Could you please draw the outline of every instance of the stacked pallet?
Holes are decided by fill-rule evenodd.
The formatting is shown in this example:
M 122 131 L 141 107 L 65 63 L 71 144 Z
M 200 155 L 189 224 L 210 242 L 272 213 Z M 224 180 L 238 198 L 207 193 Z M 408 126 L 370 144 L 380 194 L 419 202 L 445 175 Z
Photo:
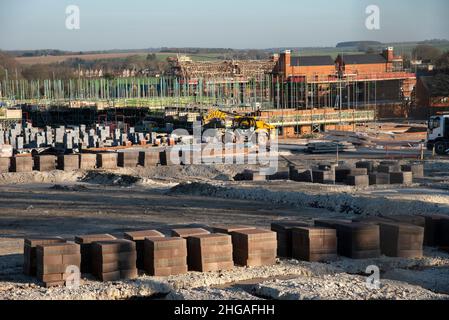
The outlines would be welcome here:
M 176 237 L 154 237 L 144 239 L 144 268 L 145 272 L 152 276 L 166 276 L 184 274 L 188 272 L 187 259 L 187 243 L 184 238 Z
M 23 271 L 25 275 L 32 276 L 36 276 L 36 269 L 37 263 L 36 256 L 37 258 L 36 249 L 38 245 L 44 245 L 60 243 L 64 243 L 66 242 L 63 238 L 57 237 L 37 237 L 33 238 L 28 238 L 24 240 L 24 254 Z
M 345 223 L 341 224 L 337 224 L 336 226 L 338 241 L 338 254 L 354 259 L 359 259 L 376 258 L 380 256 L 380 230 L 379 225 L 362 223 Z
M 131 152 L 119 152 L 118 155 L 118 162 L 117 162 L 119 167 L 128 168 L 134 168 L 138 166 L 139 164 L 139 152 L 134 152 L 129 151 Z
M 133 241 L 125 240 L 111 240 L 109 241 L 104 241 L 94 242 L 92 245 L 93 260 L 92 271 L 95 276 L 102 281 L 116 281 L 122 279 L 135 279 L 138 275 L 136 264 L 137 257 L 135 244 Z
M 17 156 L 11 158 L 11 171 L 14 172 L 31 172 L 33 169 L 33 158 L 28 156 L 18 157 Z
M 124 238 L 128 240 L 134 241 L 136 243 L 137 263 L 137 268 L 141 270 L 145 269 L 144 268 L 144 242 L 145 238 L 161 238 L 165 237 L 163 234 L 155 230 L 142 230 L 144 231 L 140 231 L 128 232 L 124 233 Z
M 72 171 L 79 170 L 80 166 L 79 154 L 71 154 L 69 155 L 64 155 L 58 156 L 58 169 L 66 171 Z
M 217 233 L 215 234 L 206 234 L 189 237 L 187 241 L 188 249 L 188 262 L 189 270 L 203 272 L 223 270 L 228 270 L 232 269 L 234 265 L 233 258 L 233 250 L 232 239 L 230 235 Z
M 139 153 L 139 163 L 141 166 L 146 167 L 157 166 L 160 162 L 160 158 L 159 151 L 142 151 L 140 152 Z
M 38 155 L 34 157 L 34 166 L 35 170 L 43 172 L 50 171 L 52 171 L 56 169 L 56 156 L 52 155 Z
M 275 264 L 277 249 L 277 244 L 276 233 L 268 230 L 256 229 L 245 230 L 232 233 L 233 252 L 234 262 L 239 265 L 246 266 L 258 266 Z
M 81 260 L 81 273 L 92 273 L 93 256 L 92 249 L 92 245 L 94 242 L 101 241 L 115 240 L 116 238 L 109 234 L 98 234 L 94 235 L 89 235 L 75 236 L 75 243 L 80 244 Z
M 117 153 L 99 153 L 101 154 L 97 154 L 97 167 L 103 169 L 116 169 L 117 167 L 117 160 L 118 156 Z
M 390 257 L 415 258 L 421 258 L 423 254 L 424 228 L 412 225 L 400 223 L 380 223 L 380 242 L 382 255 L 383 254 Z
M 79 165 L 81 170 L 92 170 L 96 168 L 97 164 L 97 155 L 95 154 L 83 153 L 79 155 L 80 157 L 80 163 Z
M 74 273 L 76 273 L 79 280 L 80 274 L 80 268 L 81 258 L 79 245 L 72 243 L 54 243 L 50 244 L 38 245 L 36 249 L 37 272 L 37 276 L 40 281 L 42 281 L 45 287 L 62 286 L 66 284 L 68 277 Z
M 299 260 L 314 262 L 330 261 L 336 259 L 337 255 L 337 235 L 335 229 L 316 227 L 301 227 L 292 229 L 292 257 Z
M 352 143 L 344 142 L 318 142 L 314 143 L 309 143 L 307 146 L 306 152 L 314 154 L 332 153 L 341 152 L 355 152 L 356 150 L 353 144 Z
M 271 224 L 271 230 L 276 232 L 277 244 L 277 256 L 282 257 L 288 258 L 292 257 L 292 229 L 299 227 L 306 227 L 307 224 L 299 222 L 275 222 Z

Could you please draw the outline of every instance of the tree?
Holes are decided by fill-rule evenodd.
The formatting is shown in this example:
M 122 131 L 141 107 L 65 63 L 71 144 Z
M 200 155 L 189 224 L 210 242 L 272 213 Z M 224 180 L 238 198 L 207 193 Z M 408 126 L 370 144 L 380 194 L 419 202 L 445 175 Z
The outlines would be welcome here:
M 413 51 L 413 57 L 417 59 L 425 60 L 429 60 L 433 62 L 434 62 L 441 56 L 442 52 L 437 48 L 430 45 L 418 45 Z
M 449 51 L 446 51 L 446 52 L 442 54 L 438 60 L 437 59 L 436 65 L 438 69 L 449 69 Z

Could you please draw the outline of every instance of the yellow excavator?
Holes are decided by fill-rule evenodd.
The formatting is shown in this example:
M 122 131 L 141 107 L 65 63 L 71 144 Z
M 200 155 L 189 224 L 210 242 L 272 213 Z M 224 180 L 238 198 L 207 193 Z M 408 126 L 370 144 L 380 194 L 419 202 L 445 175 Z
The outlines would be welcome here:
M 206 130 L 210 128 L 217 129 L 221 129 L 224 137 L 226 135 L 230 136 L 235 143 L 239 135 L 245 136 L 246 141 L 254 134 L 256 134 L 257 142 L 262 138 L 266 139 L 269 141 L 276 135 L 276 127 L 252 116 L 238 114 L 224 111 L 217 109 L 211 109 L 203 118 L 203 126 Z M 229 136 L 227 140 L 229 141 Z

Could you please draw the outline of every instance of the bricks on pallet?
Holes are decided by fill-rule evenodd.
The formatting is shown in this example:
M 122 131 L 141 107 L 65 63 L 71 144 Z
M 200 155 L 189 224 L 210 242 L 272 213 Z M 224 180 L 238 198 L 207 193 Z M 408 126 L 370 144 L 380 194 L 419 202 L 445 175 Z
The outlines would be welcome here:
M 282 221 L 278 222 L 271 223 L 271 230 L 276 232 L 277 244 L 277 256 L 281 257 L 290 258 L 292 257 L 292 230 L 297 227 L 304 227 L 308 225 L 306 223 L 298 222 L 291 222 Z
M 64 285 L 68 277 L 74 272 L 79 272 L 80 268 L 81 258 L 80 249 L 79 245 L 72 243 L 55 243 L 51 244 L 36 245 L 36 271 L 38 279 L 43 282 L 44 286 L 47 287 Z
M 355 259 L 359 259 L 376 258 L 380 256 L 380 227 L 374 224 L 360 223 L 344 223 L 342 224 L 337 224 L 336 226 L 338 242 L 338 254 L 344 256 Z
M 160 158 L 159 151 L 142 151 L 140 152 L 139 153 L 139 164 L 144 167 L 148 167 L 157 166 L 160 162 Z
M 313 179 L 313 183 L 326 184 L 334 184 L 335 182 L 335 172 L 333 171 L 313 170 L 312 173 Z
M 412 172 L 414 178 L 424 178 L 424 165 L 420 164 L 407 164 L 409 165 L 405 165 L 401 166 L 403 172 Z
M 166 276 L 184 274 L 188 272 L 187 259 L 187 243 L 186 239 L 178 237 L 170 237 L 164 238 L 160 237 L 146 238 L 144 241 L 144 268 L 145 272 L 152 276 Z
M 352 186 L 358 186 L 362 187 L 369 186 L 369 176 L 367 175 L 348 175 L 346 180 L 346 184 Z
M 11 171 L 14 172 L 31 172 L 33 169 L 33 158 L 28 156 L 18 157 L 17 156 L 11 158 Z
M 58 156 L 58 169 L 65 171 L 74 171 L 79 169 L 80 162 L 78 154 L 71 154 L 69 155 L 64 155 Z
M 167 149 L 160 152 L 160 164 L 164 166 L 179 165 L 181 162 L 181 160 L 179 152 L 172 151 L 171 147 L 170 149 Z
M 58 237 L 36 237 L 32 238 L 26 238 L 24 241 L 24 252 L 23 271 L 25 275 L 32 276 L 36 276 L 36 265 L 37 267 L 36 258 L 36 248 L 38 245 L 42 245 L 58 243 L 63 243 L 67 242 L 62 238 Z
M 139 152 L 131 151 L 127 152 L 119 152 L 118 155 L 118 160 L 117 162 L 119 167 L 130 168 L 134 168 L 138 166 L 139 164 Z
M 43 172 L 48 171 L 52 171 L 56 169 L 56 156 L 52 155 L 38 155 L 34 157 L 34 168 L 35 170 Z
M 372 173 L 374 170 L 374 162 L 372 161 L 360 161 L 356 163 L 356 168 L 358 168 L 367 169 L 367 173 Z
M 137 261 L 136 261 L 138 269 L 143 270 L 144 268 L 144 242 L 145 238 L 161 238 L 165 237 L 163 234 L 158 231 L 154 230 L 144 230 L 140 231 L 128 232 L 124 233 L 124 238 L 128 240 L 134 241 L 136 244 Z
M 390 175 L 390 184 L 406 184 L 406 185 L 414 183 L 413 182 L 413 173 L 411 172 L 391 172 Z
M 0 173 L 6 173 L 10 171 L 11 162 L 11 158 L 7 157 L 1 157 L 0 160 Z
M 97 167 L 103 169 L 116 169 L 117 167 L 118 156 L 117 153 L 99 153 L 101 154 L 97 154 Z
M 100 241 L 92 243 L 92 272 L 96 277 L 102 281 L 114 281 L 122 279 L 135 279 L 138 275 L 136 264 L 137 257 L 136 250 L 136 246 L 134 242 L 129 240 L 110 240 L 108 241 Z
M 330 261 L 336 259 L 337 255 L 337 237 L 336 230 L 327 228 L 317 227 L 301 227 L 292 229 L 292 257 L 299 260 L 314 262 Z
M 178 237 L 187 238 L 191 236 L 203 235 L 204 234 L 209 234 L 210 232 L 202 228 L 179 228 L 177 229 L 172 229 L 171 231 L 171 235 L 174 237 Z
M 276 233 L 272 231 L 259 229 L 254 229 L 252 230 L 245 230 L 232 233 L 233 253 L 234 262 L 239 265 L 252 267 L 255 266 L 270 265 L 275 264 L 276 259 L 277 247 Z
M 80 244 L 81 260 L 81 273 L 91 273 L 92 271 L 93 256 L 92 249 L 92 242 L 113 240 L 117 238 L 109 234 L 97 234 L 95 235 L 83 235 L 75 237 L 75 243 Z
M 217 271 L 222 270 L 229 270 L 234 267 L 233 256 L 233 247 L 231 235 L 215 233 L 213 234 L 206 234 L 189 237 L 187 240 L 188 252 L 188 264 L 189 270 L 201 272 Z
M 397 172 L 401 172 L 401 166 L 398 164 L 389 163 L 384 163 L 380 162 L 382 163 L 377 167 L 377 171 L 380 173 L 388 173 Z
M 369 175 L 369 184 L 372 185 L 386 185 L 390 184 L 390 174 L 386 173 L 373 173 Z
M 80 164 L 79 162 L 80 169 L 85 170 L 92 170 L 96 168 L 97 166 L 97 155 L 95 154 L 83 153 L 79 155 L 80 157 Z
M 390 257 L 413 258 L 418 258 L 422 257 L 423 253 L 424 232 L 424 228 L 412 225 L 399 223 L 380 223 L 380 239 L 381 253 Z

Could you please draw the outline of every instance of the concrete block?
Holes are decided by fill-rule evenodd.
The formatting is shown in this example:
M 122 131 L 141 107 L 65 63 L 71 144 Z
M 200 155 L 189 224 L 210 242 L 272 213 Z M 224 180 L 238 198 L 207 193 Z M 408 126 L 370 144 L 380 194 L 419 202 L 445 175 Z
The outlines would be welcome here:
M 411 172 L 391 172 L 390 175 L 390 183 L 393 184 L 403 184 L 408 185 L 413 183 L 413 173 Z
M 187 239 L 188 249 L 188 262 L 189 270 L 203 272 L 225 270 L 229 270 L 233 268 L 233 248 L 231 236 L 226 234 L 204 234 L 202 235 L 192 236 Z
M 59 170 L 68 171 L 74 171 L 79 170 L 80 162 L 79 154 L 70 154 L 66 155 L 62 155 L 58 156 L 58 168 Z
M 180 154 L 171 152 L 171 150 L 170 148 L 160 152 L 160 164 L 164 166 L 179 165 L 181 164 L 181 161 Z
M 312 171 L 313 181 L 313 183 L 326 184 L 334 184 L 335 182 L 335 172 L 333 171 L 313 170 L 315 171 Z
M 139 152 L 139 164 L 144 167 L 148 167 L 157 166 L 160 162 L 160 158 L 159 151 L 154 150 L 156 151 L 143 151 Z
M 337 234 L 335 229 L 331 229 L 316 227 L 301 227 L 292 229 L 292 257 L 295 259 L 313 262 L 331 261 L 337 258 Z
M 97 168 L 106 169 L 117 169 L 118 157 L 117 153 L 100 153 L 98 154 L 97 155 Z
M 344 256 L 355 259 L 361 259 L 376 258 L 380 256 L 380 228 L 378 225 L 361 223 L 344 223 L 342 224 L 337 224 L 336 226 L 338 241 L 338 254 Z
M 57 160 L 56 156 L 52 155 L 38 155 L 34 157 L 34 166 L 35 170 L 43 172 L 48 171 L 52 171 L 56 169 L 56 160 Z
M 271 230 L 276 232 L 277 244 L 277 256 L 279 257 L 292 258 L 292 229 L 299 227 L 306 227 L 308 224 L 300 222 L 282 221 L 278 221 L 280 222 L 275 222 L 271 223 Z
M 173 229 L 172 228 L 171 233 L 173 237 L 178 237 L 187 238 L 191 236 L 194 236 L 206 234 L 210 234 L 210 232 L 202 228 L 176 228 L 178 229 Z
M 233 253 L 234 262 L 239 265 L 252 267 L 253 266 L 270 265 L 276 263 L 277 243 L 276 233 L 272 231 L 259 229 L 254 229 L 252 230 L 245 230 L 232 233 Z
M 398 164 L 382 164 L 382 163 L 377 167 L 377 171 L 380 173 L 388 173 L 397 172 L 401 172 L 401 166 Z
M 33 238 L 26 238 L 24 241 L 24 252 L 23 271 L 25 275 L 32 276 L 36 276 L 37 258 L 37 254 L 36 249 L 38 245 L 42 245 L 54 243 L 63 243 L 67 242 L 62 238 L 58 237 L 37 237 Z
M 92 273 L 92 265 L 93 261 L 92 252 L 92 243 L 98 241 L 102 241 L 113 240 L 117 239 L 115 237 L 109 234 L 98 234 L 94 235 L 85 235 L 75 236 L 75 243 L 80 244 L 81 260 L 81 273 Z
M 369 184 L 372 185 L 386 185 L 390 184 L 390 174 L 386 173 L 373 173 L 369 175 Z
M 187 273 L 188 269 L 187 264 L 187 241 L 183 238 L 178 237 L 174 238 L 165 238 L 146 238 L 144 241 L 144 268 L 147 273 L 152 276 L 167 276 Z
M 128 152 L 119 152 L 118 155 L 118 165 L 119 167 L 130 168 L 134 168 L 138 166 L 139 164 L 139 152 L 134 151 L 130 151 Z
M 362 168 L 367 170 L 367 174 L 372 173 L 374 171 L 374 167 L 375 165 L 374 161 L 360 161 L 356 163 L 356 168 Z
M 79 155 L 79 165 L 80 169 L 85 170 L 92 170 L 96 168 L 97 164 L 97 154 L 83 153 Z
M 395 223 L 380 223 L 380 237 L 381 253 L 390 257 L 413 258 L 421 258 L 423 254 L 424 230 L 425 228 L 407 224 Z
M 10 171 L 11 162 L 11 158 L 7 157 L 4 157 L 0 158 L 0 173 L 6 173 Z
M 16 156 L 11 158 L 11 171 L 14 172 L 32 172 L 33 168 L 33 158 L 30 156 L 22 156 L 20 157 Z
M 140 231 L 128 232 L 124 233 L 124 238 L 128 240 L 134 241 L 136 243 L 137 261 L 137 268 L 141 270 L 145 269 L 144 268 L 144 242 L 145 238 L 152 238 L 165 237 L 163 234 L 155 230 L 144 230 Z
M 409 165 L 405 165 L 401 166 L 403 172 L 412 172 L 414 178 L 424 178 L 424 165 L 420 164 L 407 164 Z
M 212 228 L 212 229 L 214 233 L 229 234 L 233 233 L 232 232 L 255 229 L 255 227 L 240 225 L 217 225 Z
M 369 186 L 369 176 L 367 175 L 348 175 L 346 180 L 346 184 L 353 186 L 364 187 Z

